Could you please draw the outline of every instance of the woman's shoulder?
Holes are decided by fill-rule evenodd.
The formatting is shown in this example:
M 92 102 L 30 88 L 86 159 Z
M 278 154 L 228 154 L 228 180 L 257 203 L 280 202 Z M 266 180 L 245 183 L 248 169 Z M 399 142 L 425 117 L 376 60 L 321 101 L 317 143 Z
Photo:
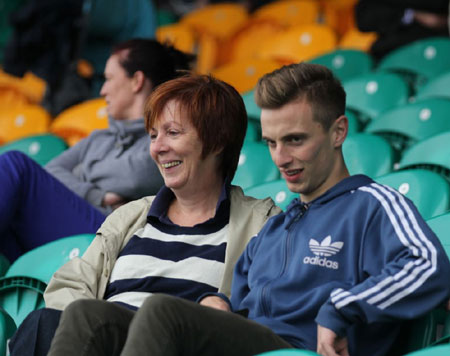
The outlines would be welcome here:
M 232 185 L 230 191 L 230 197 L 231 205 L 242 207 L 244 209 L 252 209 L 261 213 L 273 215 L 281 212 L 281 209 L 275 204 L 273 200 L 269 197 L 263 199 L 259 199 L 249 196 L 245 195 L 241 187 Z

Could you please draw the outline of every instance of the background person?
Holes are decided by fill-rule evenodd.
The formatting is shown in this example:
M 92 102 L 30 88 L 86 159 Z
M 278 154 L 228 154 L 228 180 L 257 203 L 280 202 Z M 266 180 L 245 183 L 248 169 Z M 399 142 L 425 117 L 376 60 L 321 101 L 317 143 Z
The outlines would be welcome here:
M 153 40 L 134 39 L 118 45 L 108 60 L 105 70 L 105 82 L 100 93 L 106 98 L 109 120 L 109 129 L 96 131 L 48 163 L 45 170 L 28 157 L 18 152 L 10 152 L 0 155 L 0 231 L 2 238 L 0 242 L 0 251 L 12 261 L 25 252 L 58 238 L 81 233 L 95 233 L 107 214 L 125 202 L 156 193 L 162 184 L 160 173 L 149 155 L 150 141 L 146 132 L 143 116 L 145 101 L 154 88 L 160 84 L 179 75 L 177 69 L 187 69 L 192 56 L 180 52 L 171 47 L 164 46 Z
M 248 241 L 260 230 L 269 217 L 280 212 L 271 199 L 259 200 L 244 196 L 241 188 L 230 185 L 236 170 L 247 126 L 247 116 L 241 96 L 230 85 L 207 76 L 190 75 L 161 84 L 151 95 L 145 116 L 151 139 L 150 153 L 161 172 L 165 184 L 155 197 L 148 197 L 124 205 L 109 215 L 99 230 L 95 239 L 82 258 L 74 258 L 55 273 L 44 294 L 47 308 L 33 312 L 24 322 L 10 343 L 12 355 L 46 354 L 52 335 L 58 324 L 61 310 L 71 306 L 84 310 L 85 306 L 94 305 L 101 327 L 105 332 L 124 320 L 130 320 L 144 301 L 155 293 L 164 293 L 195 301 L 203 293 L 219 292 L 229 295 L 233 268 Z M 120 348 L 127 336 L 127 325 L 104 344 L 106 354 L 111 355 L 110 348 Z M 40 354 L 29 348 L 40 347 Z
M 447 300 L 450 294 L 448 279 L 450 264 L 441 244 L 410 201 L 401 194 L 362 175 L 349 176 L 342 154 L 342 146 L 348 131 L 348 121 L 345 115 L 345 93 L 340 83 L 327 68 L 319 65 L 301 63 L 284 67 L 264 76 L 257 84 L 256 101 L 261 108 L 262 135 L 269 147 L 273 161 L 278 167 L 290 190 L 300 194 L 300 199 L 294 199 L 285 212 L 271 218 L 256 237 L 251 240 L 235 267 L 230 300 L 223 295 L 201 296 L 201 305 L 172 296 L 158 295 L 146 300 L 131 322 L 124 349 L 109 349 L 107 354 L 99 345 L 107 344 L 116 330 L 125 325 L 128 319 L 104 332 L 94 326 L 98 317 L 94 304 L 81 300 L 69 306 L 62 315 L 49 355 L 180 355 L 232 355 L 249 356 L 276 349 L 295 348 L 314 350 L 325 356 L 350 355 L 386 355 L 395 341 L 403 322 L 423 315 Z

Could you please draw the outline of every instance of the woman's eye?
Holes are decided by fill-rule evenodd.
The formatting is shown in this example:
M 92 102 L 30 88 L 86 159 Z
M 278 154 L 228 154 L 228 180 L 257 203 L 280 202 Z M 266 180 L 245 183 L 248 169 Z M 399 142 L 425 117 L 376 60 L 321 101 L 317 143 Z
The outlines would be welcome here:
M 168 131 L 168 134 L 171 136 L 175 136 L 179 133 L 177 132 L 179 131 L 172 130 Z

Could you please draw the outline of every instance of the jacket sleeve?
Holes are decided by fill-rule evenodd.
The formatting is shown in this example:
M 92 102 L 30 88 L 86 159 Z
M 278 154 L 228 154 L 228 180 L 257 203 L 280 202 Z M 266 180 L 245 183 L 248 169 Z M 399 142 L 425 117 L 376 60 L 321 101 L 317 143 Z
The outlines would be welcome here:
M 80 169 L 91 139 L 92 139 L 92 135 L 82 140 L 53 159 L 45 166 L 46 170 L 71 190 L 84 199 L 85 199 L 95 206 L 101 206 L 102 199 L 106 192 L 91 182 L 84 181 L 80 178 L 81 172 L 75 173 Z
M 379 208 L 369 220 L 363 240 L 360 264 L 362 273 L 360 282 L 349 288 L 337 288 L 331 292 L 329 299 L 320 309 L 316 319 L 317 323 L 334 331 L 339 335 L 344 336 L 348 327 L 355 323 L 369 323 L 411 319 L 416 318 L 430 311 L 448 299 L 450 295 L 450 286 L 448 282 L 448 276 L 450 272 L 450 263 L 438 239 L 421 217 L 414 205 L 401 194 L 390 188 L 378 185 L 377 189 L 373 186 L 363 188 L 377 199 Z
M 55 309 L 62 310 L 73 301 L 79 299 L 97 299 L 99 282 L 103 269 L 104 254 L 102 251 L 102 243 L 98 235 L 93 241 L 84 254 L 82 258 L 76 257 L 68 262 L 55 272 L 45 291 L 44 296 L 46 307 Z

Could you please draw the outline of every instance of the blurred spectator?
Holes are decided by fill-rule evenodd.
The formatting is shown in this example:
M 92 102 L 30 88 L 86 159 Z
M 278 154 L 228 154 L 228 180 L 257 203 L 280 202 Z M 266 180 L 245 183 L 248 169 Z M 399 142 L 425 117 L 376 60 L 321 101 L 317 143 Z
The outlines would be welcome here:
M 370 51 L 375 59 L 379 59 L 391 51 L 401 46 L 423 38 L 435 36 L 449 36 L 448 20 L 449 0 L 443 0 L 360 0 L 356 5 L 355 13 L 357 26 L 361 31 L 370 32 L 376 32 L 379 37 L 373 44 Z

